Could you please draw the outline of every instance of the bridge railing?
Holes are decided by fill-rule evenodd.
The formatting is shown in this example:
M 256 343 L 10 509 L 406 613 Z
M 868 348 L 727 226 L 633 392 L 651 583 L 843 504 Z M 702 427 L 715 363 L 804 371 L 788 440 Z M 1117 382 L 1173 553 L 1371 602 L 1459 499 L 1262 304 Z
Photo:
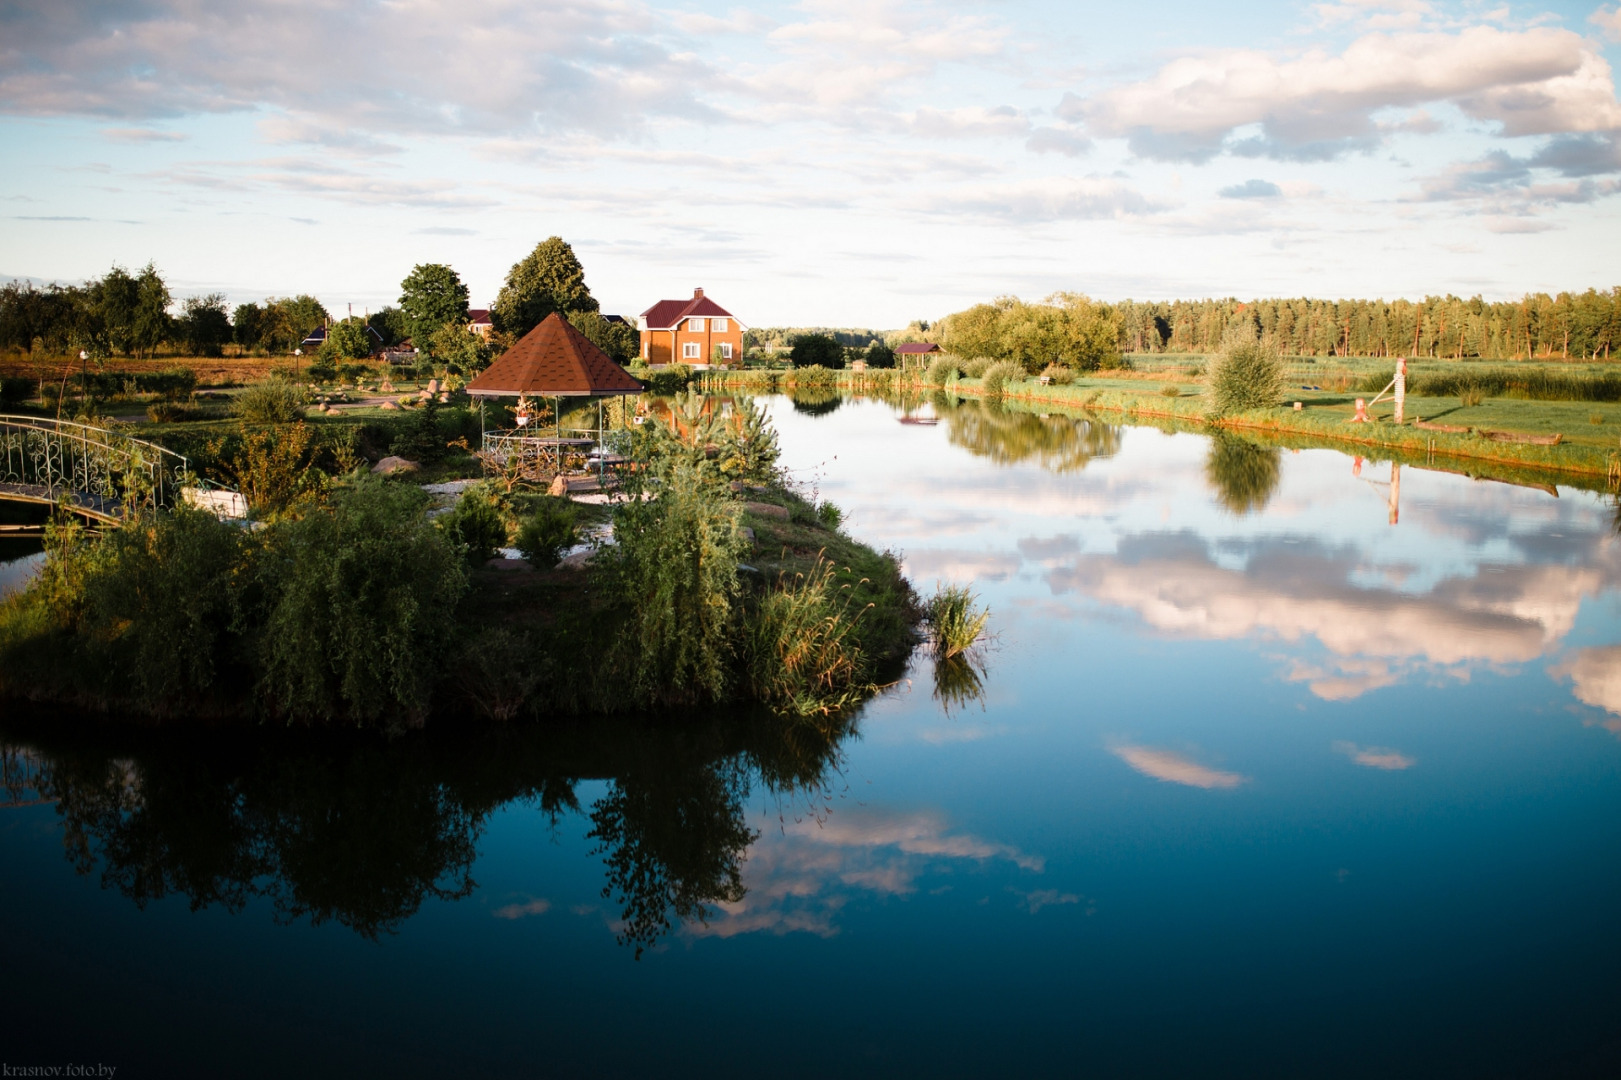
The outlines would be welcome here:
M 159 445 L 103 428 L 67 421 L 25 416 L 0 415 L 0 483 L 42 492 L 53 501 L 69 499 L 101 518 L 123 517 L 147 509 L 170 508 L 182 502 L 186 488 L 194 484 L 187 458 Z

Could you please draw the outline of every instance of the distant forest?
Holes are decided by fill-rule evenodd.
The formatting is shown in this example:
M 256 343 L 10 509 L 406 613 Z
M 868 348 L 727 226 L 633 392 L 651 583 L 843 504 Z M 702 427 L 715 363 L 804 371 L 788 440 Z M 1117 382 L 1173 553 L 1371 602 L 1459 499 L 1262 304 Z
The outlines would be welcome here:
M 1266 299 L 1242 302 L 1236 299 L 1158 302 L 1125 301 L 1114 306 L 1120 318 L 1121 346 L 1125 352 L 1215 352 L 1229 324 L 1249 319 L 1263 342 L 1288 355 L 1391 356 L 1504 359 L 1515 358 L 1608 359 L 1613 344 L 1621 343 L 1621 286 L 1605 291 L 1590 289 L 1583 293 L 1529 294 L 1516 301 L 1487 302 L 1479 298 L 1429 297 L 1421 301 Z

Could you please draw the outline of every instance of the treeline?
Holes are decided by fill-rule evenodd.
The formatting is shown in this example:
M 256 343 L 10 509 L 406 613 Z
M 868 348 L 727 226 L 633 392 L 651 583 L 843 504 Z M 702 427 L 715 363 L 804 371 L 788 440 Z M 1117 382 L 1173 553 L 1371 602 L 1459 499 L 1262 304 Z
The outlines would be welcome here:
M 1516 301 L 1486 302 L 1481 297 L 1431 296 L 1421 301 L 1270 299 L 1241 302 L 1236 299 L 1158 302 L 1125 301 L 1115 306 L 1120 320 L 1120 348 L 1131 353 L 1212 353 L 1218 351 L 1229 324 L 1249 321 L 1262 343 L 1286 355 L 1361 357 L 1425 357 L 1449 359 L 1609 359 L 1612 346 L 1621 341 L 1621 287 L 1600 291 L 1527 294 Z

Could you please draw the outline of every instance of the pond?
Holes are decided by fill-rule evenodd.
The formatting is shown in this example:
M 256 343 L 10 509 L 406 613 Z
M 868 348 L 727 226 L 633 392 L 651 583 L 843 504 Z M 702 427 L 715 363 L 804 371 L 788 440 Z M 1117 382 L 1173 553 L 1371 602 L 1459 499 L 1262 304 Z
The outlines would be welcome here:
M 1614 498 L 1561 486 L 1522 486 L 1306 449 L 966 405 L 771 399 L 787 464 L 862 537 L 899 552 L 918 587 L 969 581 L 993 610 L 994 642 L 966 662 L 937 668 L 920 652 L 900 682 L 853 717 L 807 726 L 746 714 L 548 726 L 394 741 L 56 731 L 49 716 L 9 706 L 1 844 L 8 1064 L 107 1063 L 124 1075 L 391 1073 L 395 1075 L 869 1075 L 1348 1076 L 1613 1075 L 1621 1064 L 1621 560 Z

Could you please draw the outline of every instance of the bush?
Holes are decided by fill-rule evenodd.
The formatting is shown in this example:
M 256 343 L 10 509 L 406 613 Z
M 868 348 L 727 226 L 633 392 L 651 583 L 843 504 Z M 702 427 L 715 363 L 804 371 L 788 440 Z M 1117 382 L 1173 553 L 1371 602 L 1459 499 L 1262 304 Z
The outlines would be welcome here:
M 637 703 L 683 704 L 720 700 L 726 691 L 734 625 L 734 608 L 739 592 L 737 567 L 746 547 L 738 525 L 740 509 L 735 502 L 719 498 L 694 469 L 684 465 L 669 472 L 655 501 L 630 500 L 616 509 L 614 521 L 616 544 L 606 550 L 605 567 L 612 595 L 627 611 L 626 629 L 616 654 L 626 692 Z
M 1276 352 L 1256 341 L 1252 330 L 1242 327 L 1229 331 L 1222 351 L 1212 364 L 1207 390 L 1210 415 L 1218 417 L 1240 412 L 1277 406 L 1284 393 L 1284 371 L 1281 359 Z
M 350 724 L 398 730 L 421 725 L 446 657 L 457 605 L 468 585 L 456 545 L 424 518 L 425 496 L 419 489 L 367 479 L 317 511 L 270 528 L 260 585 L 265 595 L 261 658 L 260 697 L 275 714 L 300 722 L 340 720 Z
M 815 510 L 817 519 L 821 525 L 831 530 L 837 530 L 844 520 L 844 513 L 840 507 L 829 501 L 823 501 L 816 506 Z
M 962 366 L 963 375 L 970 378 L 980 378 L 992 365 L 994 361 L 986 357 L 978 357 L 967 361 Z
M 1264 509 L 1278 486 L 1281 472 L 1281 450 L 1277 447 L 1266 447 L 1219 430 L 1213 436 L 1206 464 L 1206 478 L 1220 504 L 1231 513 L 1241 516 Z
M 925 384 L 933 386 L 944 386 L 961 374 L 961 368 L 953 357 L 941 356 L 934 360 L 925 373 L 923 380 Z
M 306 373 L 311 380 L 324 383 L 333 381 L 337 378 L 338 370 L 336 366 L 324 360 L 317 359 L 309 364 L 305 369 Z
M 372 377 L 373 369 L 370 364 L 348 363 L 337 366 L 338 374 L 347 382 L 357 382 Z
M 1173 383 L 1164 385 L 1160 392 L 1163 397 L 1174 398 L 1181 396 L 1181 391 L 1180 387 Z
M 82 639 L 91 643 L 92 660 L 111 683 L 124 686 L 145 706 L 159 712 L 191 695 L 207 692 L 235 673 L 241 661 L 240 640 L 233 629 L 239 568 L 245 559 L 249 535 L 201 510 L 180 509 L 152 520 L 128 524 L 105 535 L 97 549 L 80 555 L 91 563 L 83 578 L 82 617 L 77 629 Z
M 1024 376 L 1024 370 L 1022 366 L 1011 361 L 1001 361 L 987 368 L 982 377 L 983 391 L 987 397 L 1002 397 L 1006 391 L 1009 383 L 1017 384 Z
M 317 449 L 313 429 L 301 422 L 296 424 L 245 432 L 237 451 L 224 464 L 235 487 L 240 491 L 255 514 L 262 517 L 282 511 L 296 504 L 321 498 L 326 492 L 329 477 L 313 465 Z M 223 443 L 215 443 L 208 448 L 214 456 L 223 456 Z
M 547 497 L 527 516 L 521 520 L 518 531 L 516 546 L 524 558 L 538 569 L 550 569 L 556 565 L 562 551 L 576 543 L 578 510 L 567 499 Z
M 645 375 L 638 376 L 646 382 L 648 392 L 661 396 L 668 396 L 685 391 L 693 377 L 693 370 L 685 364 L 672 364 L 656 370 L 647 369 Z
M 233 410 L 245 423 L 290 423 L 301 418 L 307 401 L 304 391 L 294 384 L 282 378 L 272 377 L 250 386 L 238 394 L 233 401 Z
M 450 513 L 439 516 L 437 523 L 451 541 L 460 547 L 469 563 L 475 566 L 481 566 L 496 555 L 497 549 L 506 546 L 509 534 L 509 519 L 507 511 L 495 494 L 483 485 L 476 485 L 465 490 Z
M 845 348 L 833 336 L 822 334 L 804 334 L 795 338 L 789 354 L 790 362 L 797 368 L 815 366 L 836 370 L 844 368 L 846 357 Z
M 1075 381 L 1076 375 L 1075 370 L 1065 365 L 1053 363 L 1048 365 L 1040 374 L 1049 379 L 1054 385 L 1070 385 Z
M 173 423 L 196 419 L 200 411 L 194 407 L 171 401 L 158 401 L 149 406 L 147 410 L 147 416 L 150 421 L 158 423 Z

